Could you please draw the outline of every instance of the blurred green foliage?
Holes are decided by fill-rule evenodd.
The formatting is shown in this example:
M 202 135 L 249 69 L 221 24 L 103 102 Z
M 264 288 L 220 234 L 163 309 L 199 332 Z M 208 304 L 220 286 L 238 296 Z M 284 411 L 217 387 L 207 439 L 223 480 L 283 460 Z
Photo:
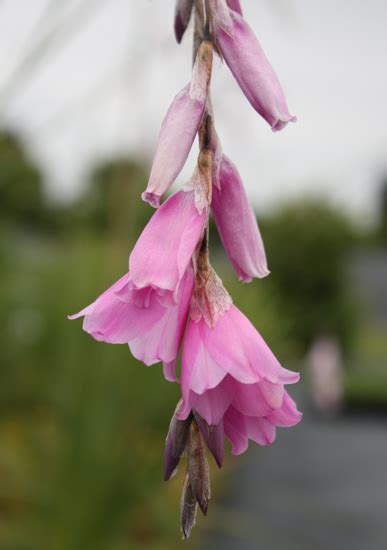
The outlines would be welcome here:
M 133 359 L 126 346 L 110 346 L 93 340 L 81 330 L 81 321 L 67 321 L 67 315 L 84 307 L 127 270 L 128 252 L 153 210 L 139 199 L 146 182 L 147 170 L 142 165 L 124 158 L 108 162 L 95 169 L 84 192 L 73 204 L 64 207 L 45 203 L 41 176 L 15 137 L 0 135 L 0 325 L 0 548 L 6 550 L 122 550 L 128 548 L 171 549 L 180 546 L 178 531 L 178 503 L 182 480 L 162 482 L 162 460 L 164 441 L 170 418 L 179 397 L 179 387 L 164 381 L 160 365 L 147 368 Z M 286 207 L 261 222 L 272 276 L 245 286 L 238 282 L 225 258 L 214 230 L 211 239 L 213 261 L 237 306 L 249 316 L 284 364 L 300 358 L 316 332 L 335 331 L 347 343 L 352 330 L 352 318 L 343 271 L 344 255 L 355 238 L 351 226 L 339 213 L 320 203 L 304 203 Z M 187 546 L 197 547 L 201 529 L 197 529 Z
M 290 326 L 290 338 L 298 344 L 300 353 L 305 353 L 315 338 L 320 335 L 335 335 L 345 350 L 349 351 L 356 328 L 357 311 L 352 290 L 348 285 L 348 274 L 346 270 L 347 256 L 356 244 L 357 234 L 351 222 L 339 211 L 321 200 L 305 200 L 283 206 L 261 223 L 271 272 L 270 283 Z
M 0 133 L 0 157 L 1 161 L 0 176 L 0 219 L 2 223 L 9 221 L 26 224 L 40 225 L 44 219 L 45 209 L 41 176 L 38 169 L 25 153 L 21 144 L 11 133 Z

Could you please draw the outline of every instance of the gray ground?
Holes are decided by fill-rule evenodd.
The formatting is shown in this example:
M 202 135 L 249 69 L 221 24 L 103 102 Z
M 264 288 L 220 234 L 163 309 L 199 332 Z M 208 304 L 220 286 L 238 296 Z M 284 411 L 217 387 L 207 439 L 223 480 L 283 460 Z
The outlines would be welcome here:
M 330 421 L 317 418 L 306 411 L 302 423 L 295 428 L 278 430 L 277 441 L 272 447 L 263 448 L 253 445 L 245 458 L 240 457 L 224 497 L 215 513 L 214 521 L 207 536 L 206 550 L 221 549 L 256 550 L 383 550 L 387 548 L 387 418 L 345 417 Z

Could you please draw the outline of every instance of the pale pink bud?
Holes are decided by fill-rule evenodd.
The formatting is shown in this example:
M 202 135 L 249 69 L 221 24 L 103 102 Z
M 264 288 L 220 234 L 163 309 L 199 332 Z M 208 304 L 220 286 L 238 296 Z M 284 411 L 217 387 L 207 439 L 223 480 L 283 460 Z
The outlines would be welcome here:
M 249 25 L 239 14 L 234 11 L 228 12 L 232 22 L 231 29 L 227 28 L 224 22 L 224 11 L 213 12 L 213 21 L 217 44 L 221 53 L 243 92 L 253 107 L 270 125 L 273 131 L 277 131 L 283 129 L 289 121 L 295 122 L 296 118 L 289 113 L 284 94 L 280 83 L 260 44 Z
M 190 20 L 193 6 L 193 0 L 176 0 L 175 14 L 174 27 L 175 35 L 177 42 L 180 43 L 188 25 Z
M 161 197 L 170 187 L 184 166 L 201 122 L 206 103 L 208 88 L 210 80 L 212 63 L 212 45 L 206 41 L 200 45 L 193 70 L 191 83 L 186 86 L 174 99 L 162 123 L 157 146 L 146 191 L 142 195 L 143 200 L 155 207 L 159 206 Z
M 225 250 L 241 281 L 249 282 L 255 277 L 261 278 L 269 275 L 263 241 L 257 223 L 255 215 L 247 196 L 240 176 L 235 165 L 223 154 L 220 171 L 220 188 L 214 186 L 212 190 L 212 202 L 211 206 L 215 221 Z

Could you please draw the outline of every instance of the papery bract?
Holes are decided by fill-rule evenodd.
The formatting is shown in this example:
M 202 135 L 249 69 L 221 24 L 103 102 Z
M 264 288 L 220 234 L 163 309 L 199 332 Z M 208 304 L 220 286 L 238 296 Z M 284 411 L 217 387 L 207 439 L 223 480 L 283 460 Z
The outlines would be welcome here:
M 129 267 L 131 283 L 135 289 L 139 289 L 151 287 L 155 289 L 165 300 L 174 299 L 180 283 L 203 232 L 206 219 L 206 209 L 199 213 L 195 205 L 195 190 L 191 191 L 180 191 L 171 196 L 154 214 L 140 236 L 129 258 Z
M 193 143 L 202 119 L 207 97 L 208 86 L 210 81 L 212 58 L 212 45 L 208 42 L 202 42 L 199 48 L 193 70 L 191 83 L 184 87 L 174 99 L 162 123 L 155 155 L 146 191 L 142 194 L 142 198 L 155 207 L 159 206 L 161 197 L 170 187 L 183 167 Z
M 149 300 L 146 307 L 137 304 L 136 295 L 137 291 L 132 288 L 129 273 L 124 276 L 92 303 L 77 314 L 70 316 L 70 320 L 83 316 L 83 329 L 97 340 L 115 344 L 128 344 L 133 355 L 147 365 L 151 365 L 160 361 L 164 362 L 166 370 L 170 373 L 167 377 L 175 381 L 172 368 L 177 357 L 186 323 L 189 306 L 192 294 L 194 278 L 192 268 L 189 266 L 182 279 L 177 296 L 176 304 L 166 306 L 161 304 L 157 292 L 150 292 Z
M 250 204 L 239 174 L 235 166 L 227 157 L 223 155 L 220 170 L 220 185 L 213 188 L 211 209 L 224 247 L 240 279 L 246 282 L 250 281 L 255 277 L 264 277 L 269 274 L 264 247 L 253 209 Z
M 215 26 L 216 40 L 221 53 L 243 92 L 253 107 L 270 125 L 273 131 L 277 131 L 283 129 L 289 121 L 296 121 L 296 118 L 289 113 L 284 94 L 280 82 L 255 35 L 245 20 L 237 12 L 229 11 L 232 22 L 232 31 L 227 31 L 219 24 Z M 215 24 L 218 17 L 214 17 Z
M 193 6 L 194 0 L 176 0 L 175 14 L 174 27 L 175 35 L 177 42 L 180 43 L 182 39 L 190 20 Z

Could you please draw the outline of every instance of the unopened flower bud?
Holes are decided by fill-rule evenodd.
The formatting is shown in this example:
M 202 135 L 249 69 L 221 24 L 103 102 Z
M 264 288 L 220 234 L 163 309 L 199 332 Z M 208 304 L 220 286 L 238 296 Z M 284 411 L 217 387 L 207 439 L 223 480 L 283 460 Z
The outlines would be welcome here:
M 209 426 L 205 419 L 202 418 L 197 411 L 194 410 L 193 413 L 201 433 L 219 468 L 221 468 L 223 463 L 224 455 L 224 432 L 223 419 L 215 426 Z
M 170 479 L 170 478 L 176 470 L 182 455 L 183 454 L 187 444 L 189 429 L 192 419 L 192 415 L 189 415 L 186 420 L 177 420 L 175 414 L 174 414 L 171 421 L 166 441 L 164 456 L 164 480 L 166 481 Z
M 174 27 L 175 35 L 177 42 L 180 43 L 187 28 L 190 20 L 193 6 L 193 0 L 177 0 L 176 4 L 175 13 Z
M 207 515 L 208 503 L 211 495 L 210 488 L 210 481 L 209 468 L 206 453 L 205 443 L 197 424 L 195 420 L 192 420 L 189 429 L 189 437 L 187 450 L 188 456 L 188 463 L 187 470 L 192 491 L 204 515 Z
M 182 169 L 185 163 L 202 120 L 206 103 L 212 68 L 213 47 L 209 41 L 203 41 L 198 50 L 190 84 L 188 84 L 177 94 L 167 112 L 162 123 L 155 155 L 146 191 L 142 195 L 143 199 L 155 207 L 159 207 L 161 197 L 166 193 Z
M 189 474 L 187 473 L 185 478 L 180 505 L 180 520 L 181 530 L 183 535 L 183 539 L 187 539 L 190 535 L 192 529 L 195 525 L 196 517 L 197 506 L 197 502 L 190 483 Z

